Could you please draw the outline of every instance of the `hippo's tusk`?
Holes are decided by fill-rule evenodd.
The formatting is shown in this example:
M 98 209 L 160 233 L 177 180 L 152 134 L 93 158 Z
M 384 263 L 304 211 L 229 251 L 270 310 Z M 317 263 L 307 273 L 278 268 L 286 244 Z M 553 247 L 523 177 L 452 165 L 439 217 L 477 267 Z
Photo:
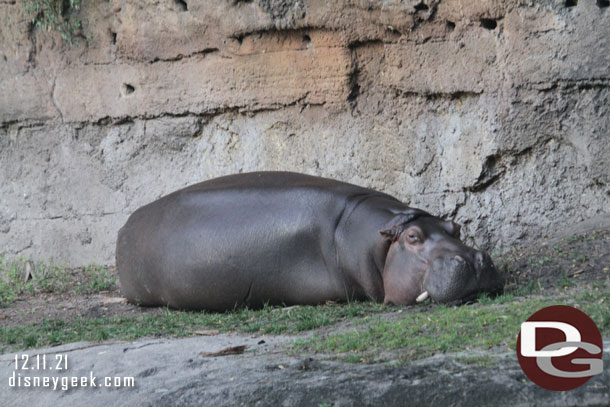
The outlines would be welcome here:
M 417 303 L 425 301 L 429 296 L 429 295 L 428 291 L 423 291 L 416 299 L 416 301 Z

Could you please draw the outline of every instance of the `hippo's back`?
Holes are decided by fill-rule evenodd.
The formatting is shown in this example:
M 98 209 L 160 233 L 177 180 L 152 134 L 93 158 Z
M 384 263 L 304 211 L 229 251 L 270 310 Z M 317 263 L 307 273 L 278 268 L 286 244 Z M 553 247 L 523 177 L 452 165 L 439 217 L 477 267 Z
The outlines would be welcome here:
M 191 186 L 168 195 L 135 211 L 120 232 L 117 243 L 116 260 L 123 294 L 131 301 L 147 305 L 168 305 L 173 307 L 223 310 L 242 305 L 259 306 L 264 302 L 291 303 L 314 303 L 345 295 L 345 281 L 336 265 L 335 232 L 342 215 L 350 203 L 366 196 L 377 195 L 393 198 L 375 191 L 342 182 L 300 174 L 281 172 L 261 172 L 233 175 L 214 179 Z

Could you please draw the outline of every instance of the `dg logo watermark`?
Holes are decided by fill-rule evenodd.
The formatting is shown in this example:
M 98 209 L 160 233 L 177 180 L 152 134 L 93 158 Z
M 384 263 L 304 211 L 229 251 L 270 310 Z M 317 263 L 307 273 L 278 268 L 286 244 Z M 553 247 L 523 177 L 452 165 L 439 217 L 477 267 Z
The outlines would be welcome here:
M 544 308 L 531 315 L 526 322 L 522 323 L 521 328 L 517 341 L 517 354 L 520 365 L 528 378 L 538 385 L 549 390 L 562 391 L 574 389 L 582 385 L 595 375 L 603 372 L 603 344 L 601 335 L 596 325 L 584 312 L 572 307 L 559 305 Z

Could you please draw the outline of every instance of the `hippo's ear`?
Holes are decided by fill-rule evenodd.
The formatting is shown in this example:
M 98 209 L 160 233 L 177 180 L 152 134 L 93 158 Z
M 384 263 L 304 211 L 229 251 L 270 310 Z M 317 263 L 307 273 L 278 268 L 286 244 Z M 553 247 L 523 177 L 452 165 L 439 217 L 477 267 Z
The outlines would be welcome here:
M 458 224 L 452 221 L 452 224 L 454 231 L 453 235 L 458 239 L 460 238 L 461 230 L 461 225 Z
M 405 211 L 400 213 L 396 216 L 388 223 L 384 229 L 380 230 L 380 234 L 386 239 L 392 241 L 397 240 L 400 235 L 406 228 L 408 223 L 413 221 L 418 218 L 431 215 L 426 212 L 416 209 L 409 208 L 409 209 Z
M 379 232 L 385 239 L 390 241 L 392 242 L 398 239 L 398 238 L 404 229 L 403 225 L 399 224 L 398 225 L 391 226 L 393 227 L 387 229 L 381 230 Z
M 448 234 L 449 234 L 455 238 L 459 240 L 460 236 L 461 226 L 458 224 L 452 221 L 444 221 L 443 225 Z

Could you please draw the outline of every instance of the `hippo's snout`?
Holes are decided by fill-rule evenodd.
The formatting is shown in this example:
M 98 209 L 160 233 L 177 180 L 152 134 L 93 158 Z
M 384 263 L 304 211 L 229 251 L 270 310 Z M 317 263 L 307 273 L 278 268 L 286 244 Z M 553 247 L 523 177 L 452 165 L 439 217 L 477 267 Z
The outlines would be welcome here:
M 490 256 L 486 253 L 482 251 L 477 251 L 475 255 L 475 260 L 474 265 L 476 273 L 479 290 L 478 292 L 486 292 L 491 294 L 495 294 L 503 290 L 504 285 L 504 281 L 502 277 L 498 272 Z
M 503 282 L 488 254 L 481 251 L 473 250 L 469 253 L 455 253 L 434 259 L 424 280 L 423 291 L 428 293 L 433 300 L 440 302 L 451 302 L 467 300 L 482 292 L 496 293 L 503 288 Z

